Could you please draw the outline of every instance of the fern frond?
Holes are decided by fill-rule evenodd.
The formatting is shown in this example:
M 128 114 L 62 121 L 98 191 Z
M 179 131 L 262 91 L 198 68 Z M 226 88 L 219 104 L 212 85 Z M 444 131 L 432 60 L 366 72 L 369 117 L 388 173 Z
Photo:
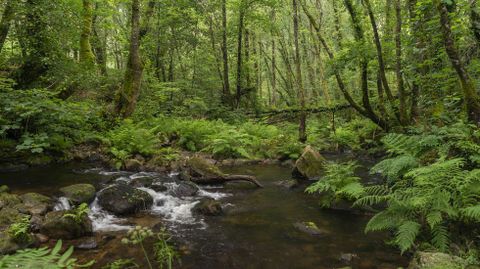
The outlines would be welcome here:
M 473 220 L 477 222 L 480 222 L 480 203 L 479 205 L 468 207 L 461 210 L 462 215 L 467 218 Z
M 443 220 L 441 212 L 437 211 L 433 211 L 433 212 L 428 213 L 426 217 L 427 222 L 429 225 L 432 230 L 435 226 L 436 226 Z
M 449 243 L 449 233 L 446 227 L 442 225 L 437 225 L 432 228 L 432 237 L 431 241 L 433 245 L 434 246 L 441 251 L 446 251 L 448 247 Z
M 421 224 L 418 223 L 414 221 L 404 221 L 399 227 L 398 225 L 398 230 L 397 230 L 394 242 L 400 249 L 402 253 L 411 248 L 415 242 L 417 236 L 420 232 Z
M 389 230 L 393 229 L 398 226 L 397 218 L 391 214 L 387 211 L 383 211 L 379 213 L 378 213 L 370 219 L 365 228 L 365 232 L 371 232 Z
M 402 176 L 406 173 L 412 169 L 418 167 L 419 163 L 417 159 L 411 155 L 402 155 L 384 160 L 372 167 L 370 171 L 372 174 L 377 173 L 384 175 L 390 182 L 398 181 Z

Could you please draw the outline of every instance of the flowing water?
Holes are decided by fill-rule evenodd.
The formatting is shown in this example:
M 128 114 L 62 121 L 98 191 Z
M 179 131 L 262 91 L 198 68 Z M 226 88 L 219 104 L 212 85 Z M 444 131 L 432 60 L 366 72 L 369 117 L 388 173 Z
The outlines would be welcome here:
M 58 189 L 64 186 L 79 183 L 93 183 L 99 190 L 112 182 L 121 181 L 129 182 L 142 177 L 156 177 L 167 186 L 168 191 L 158 192 L 148 188 L 140 188 L 150 194 L 154 199 L 154 204 L 149 211 L 130 217 L 117 217 L 105 211 L 94 201 L 90 206 L 90 217 L 93 221 L 98 248 L 90 250 L 77 250 L 76 255 L 82 260 L 94 259 L 98 261 L 95 268 L 119 258 L 134 258 L 140 262 L 140 268 L 146 268 L 140 248 L 122 245 L 120 241 L 127 230 L 136 225 L 155 227 L 165 226 L 173 237 L 173 241 L 181 254 L 181 264 L 175 264 L 175 268 L 207 268 L 211 269 L 230 268 L 340 268 L 348 265 L 354 268 L 396 268 L 407 265 L 407 258 L 399 256 L 398 251 L 385 245 L 383 241 L 386 235 L 376 234 L 366 234 L 362 231 L 369 217 L 343 212 L 319 209 L 317 197 L 303 193 L 303 187 L 291 190 L 279 185 L 279 181 L 290 178 L 290 169 L 271 165 L 257 165 L 232 168 L 224 170 L 227 172 L 256 175 L 265 188 L 258 189 L 242 183 L 232 183 L 225 186 L 205 186 L 193 197 L 178 197 L 173 194 L 179 183 L 175 179 L 176 175 L 162 176 L 152 173 L 107 172 L 101 169 L 91 169 L 78 164 L 73 164 L 66 166 L 35 168 L 20 172 L 0 174 L 0 184 L 7 184 L 15 193 L 36 192 L 57 197 L 56 210 L 68 209 L 70 205 L 66 199 L 58 195 Z M 216 217 L 205 217 L 192 213 L 192 209 L 202 197 L 209 197 L 220 201 L 224 207 L 225 215 Z M 323 233 L 321 236 L 312 236 L 301 231 L 294 225 L 300 222 L 314 222 Z

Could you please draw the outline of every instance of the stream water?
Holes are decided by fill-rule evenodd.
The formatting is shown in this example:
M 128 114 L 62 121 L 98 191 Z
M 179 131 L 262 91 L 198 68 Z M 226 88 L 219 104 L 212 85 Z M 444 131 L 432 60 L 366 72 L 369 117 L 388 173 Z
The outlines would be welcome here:
M 122 245 L 120 241 L 128 229 L 136 225 L 152 227 L 166 226 L 181 254 L 181 263 L 175 265 L 175 268 L 207 268 L 211 269 L 224 268 L 340 268 L 348 265 L 354 268 L 396 268 L 407 265 L 407 259 L 399 255 L 397 250 L 385 245 L 383 240 L 386 236 L 379 234 L 366 234 L 362 231 L 369 217 L 329 210 L 320 210 L 316 196 L 304 194 L 302 187 L 291 190 L 279 185 L 278 181 L 290 178 L 290 169 L 277 166 L 255 165 L 226 169 L 227 172 L 256 175 L 259 181 L 265 186 L 261 189 L 252 188 L 247 184 L 229 184 L 225 186 L 204 186 L 195 197 L 180 198 L 171 194 L 178 185 L 173 174 L 168 177 L 162 176 L 161 180 L 165 182 L 169 190 L 165 192 L 156 192 L 152 189 L 141 188 L 154 197 L 155 202 L 150 211 L 126 218 L 120 218 L 106 212 L 94 201 L 90 206 L 90 216 L 93 221 L 96 239 L 99 247 L 89 250 L 77 250 L 76 255 L 82 260 L 97 259 L 96 269 L 118 258 L 133 258 L 139 261 L 140 268 L 146 268 L 140 248 Z M 21 172 L 0 174 L 0 184 L 7 184 L 14 193 L 36 192 L 57 197 L 56 209 L 68 209 L 68 201 L 58 196 L 58 189 L 64 186 L 79 183 L 92 183 L 99 190 L 109 182 L 120 180 L 128 181 L 141 177 L 160 177 L 156 174 L 145 173 L 108 172 L 101 169 L 92 169 L 79 164 L 34 168 Z M 220 201 L 223 205 L 226 213 L 222 216 L 212 217 L 199 216 L 192 213 L 192 208 L 203 197 L 210 197 Z M 325 233 L 321 236 L 312 236 L 301 231 L 294 226 L 299 222 L 313 222 Z

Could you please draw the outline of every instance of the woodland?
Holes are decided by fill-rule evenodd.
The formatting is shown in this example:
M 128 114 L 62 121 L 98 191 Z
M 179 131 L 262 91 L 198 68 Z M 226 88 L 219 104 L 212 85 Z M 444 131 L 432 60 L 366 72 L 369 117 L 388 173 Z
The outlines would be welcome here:
M 237 268 L 224 264 L 188 266 L 188 254 L 177 241 L 174 230 L 139 226 L 121 234 L 123 247 L 138 250 L 138 260 L 124 259 L 102 261 L 90 255 L 78 255 L 70 240 L 93 231 L 84 225 L 90 222 L 94 198 L 104 208 L 120 216 L 148 209 L 157 200 L 147 195 L 146 186 L 114 185 L 116 193 L 109 193 L 94 182 L 93 197 L 82 199 L 88 189 L 61 190 L 68 199 L 66 210 L 53 210 L 58 195 L 52 192 L 26 193 L 27 182 L 18 181 L 11 185 L 7 179 L 34 169 L 56 170 L 69 164 L 89 164 L 113 171 L 155 172 L 161 175 L 179 171 L 182 185 L 227 184 L 239 180 L 267 190 L 269 183 L 247 169 L 235 170 L 234 175 L 225 174 L 217 167 L 252 165 L 286 167 L 294 172 L 276 180 L 294 177 L 286 183 L 306 199 L 315 198 L 317 212 L 339 211 L 360 215 L 367 220 L 359 228 L 363 237 L 374 233 L 398 258 L 394 267 L 379 264 L 359 265 L 355 253 L 338 263 L 323 262 L 306 266 L 288 264 L 287 268 L 480 268 L 480 4 L 475 0 L 0 0 L 0 172 L 0 264 L 0 268 Z M 102 201 L 123 193 L 131 193 L 134 200 L 140 197 L 145 208 L 138 203 L 123 211 Z M 214 215 L 225 206 L 215 200 L 202 201 L 204 215 Z M 310 236 L 322 233 L 314 222 L 305 222 L 294 226 Z M 81 227 L 74 231 L 63 231 L 62 225 Z M 55 230 L 45 227 L 56 220 Z M 64 213 L 59 219 L 52 220 L 59 211 Z M 248 268 L 263 268 L 258 263 Z

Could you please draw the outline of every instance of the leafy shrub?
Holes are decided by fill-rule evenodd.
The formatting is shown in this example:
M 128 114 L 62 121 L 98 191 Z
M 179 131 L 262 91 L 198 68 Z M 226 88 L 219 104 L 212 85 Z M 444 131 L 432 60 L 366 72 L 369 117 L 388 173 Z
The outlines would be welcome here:
M 350 162 L 346 163 L 328 163 L 325 167 L 325 175 L 319 180 L 308 187 L 305 191 L 310 194 L 317 193 L 321 195 L 321 199 L 320 203 L 322 207 L 329 207 L 334 203 L 340 200 L 354 201 L 360 198 L 364 193 L 364 188 L 361 183 L 359 177 L 355 176 L 355 169 L 359 166 L 354 162 Z
M 12 89 L 13 81 L 2 80 L 0 84 L 0 137 L 17 141 L 16 149 L 19 151 L 29 151 L 33 153 L 42 153 L 46 150 L 61 152 L 72 146 L 73 144 L 82 142 L 93 133 L 98 130 L 103 128 L 100 111 L 92 104 L 85 102 L 72 102 L 66 101 L 56 98 L 55 93 L 45 89 L 17 90 Z

